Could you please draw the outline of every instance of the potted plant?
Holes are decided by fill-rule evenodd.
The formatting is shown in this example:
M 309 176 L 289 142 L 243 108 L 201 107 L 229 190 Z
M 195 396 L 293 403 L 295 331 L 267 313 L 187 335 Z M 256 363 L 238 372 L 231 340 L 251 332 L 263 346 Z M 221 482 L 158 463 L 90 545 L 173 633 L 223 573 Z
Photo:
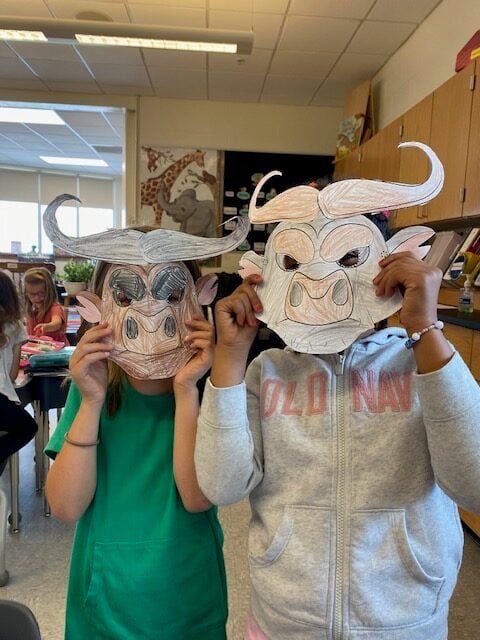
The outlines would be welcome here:
M 64 287 L 68 296 L 75 297 L 80 291 L 85 290 L 92 276 L 94 268 L 94 264 L 92 262 L 85 260 L 71 260 L 65 264 L 62 276 Z

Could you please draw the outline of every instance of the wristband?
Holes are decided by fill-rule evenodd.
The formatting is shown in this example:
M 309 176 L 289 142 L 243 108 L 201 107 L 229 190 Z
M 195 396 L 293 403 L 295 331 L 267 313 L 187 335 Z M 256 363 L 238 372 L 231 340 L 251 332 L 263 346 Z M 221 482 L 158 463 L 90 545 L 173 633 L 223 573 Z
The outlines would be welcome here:
M 70 439 L 68 433 L 69 435 L 69 431 L 67 431 L 64 435 L 64 440 L 69 444 L 79 447 L 91 447 L 96 446 L 99 444 L 100 440 L 98 438 L 95 442 L 85 443 L 84 443 Z
M 405 343 L 405 347 L 408 349 L 412 348 L 417 342 L 419 342 L 423 335 L 434 329 L 442 330 L 445 324 L 441 321 L 437 320 L 437 321 L 425 328 L 418 332 L 414 332 L 410 337 Z

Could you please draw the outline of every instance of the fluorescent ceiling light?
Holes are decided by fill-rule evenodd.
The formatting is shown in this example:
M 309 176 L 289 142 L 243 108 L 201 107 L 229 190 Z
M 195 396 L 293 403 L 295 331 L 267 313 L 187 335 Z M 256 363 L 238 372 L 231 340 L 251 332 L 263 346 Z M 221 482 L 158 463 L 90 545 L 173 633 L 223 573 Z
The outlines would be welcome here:
M 40 31 L 34 31 L 6 29 L 0 29 L 0 39 L 5 40 L 17 41 L 38 42 L 48 42 L 48 40 L 44 34 Z
M 159 48 L 192 51 L 235 53 L 241 55 L 250 54 L 253 47 L 253 31 L 221 30 L 202 28 L 167 27 L 152 25 L 142 25 L 91 20 L 65 20 L 46 18 L 32 18 L 8 16 L 0 16 L 0 39 L 25 39 L 25 33 L 41 33 L 47 43 L 75 44 L 103 46 L 129 46 L 147 48 Z
M 0 122 L 18 123 L 27 124 L 40 124 L 61 125 L 65 125 L 65 123 L 55 111 L 49 109 L 17 108 L 0 107 Z
M 100 159 L 76 158 L 60 157 L 40 156 L 40 159 L 50 164 L 72 165 L 87 166 L 108 166 L 106 162 Z

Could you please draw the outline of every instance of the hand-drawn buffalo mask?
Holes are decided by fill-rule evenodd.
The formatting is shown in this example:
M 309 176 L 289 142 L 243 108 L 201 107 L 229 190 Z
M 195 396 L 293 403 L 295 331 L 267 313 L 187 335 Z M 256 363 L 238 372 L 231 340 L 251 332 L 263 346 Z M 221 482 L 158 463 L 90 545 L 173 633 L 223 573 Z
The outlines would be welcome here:
M 418 147 L 428 155 L 432 166 L 431 175 L 424 184 L 408 185 L 361 179 L 346 180 L 331 184 L 320 191 L 307 185 L 287 190 L 260 208 L 256 208 L 256 198 L 269 178 L 280 174 L 277 170 L 268 174 L 257 185 L 248 211 L 252 223 L 280 222 L 269 237 L 263 257 L 248 251 L 240 261 L 242 278 L 254 272 L 261 274 L 264 280 L 256 289 L 265 310 L 257 316 L 280 336 L 286 344 L 297 351 L 309 353 L 333 353 L 345 349 L 359 336 L 372 330 L 377 322 L 389 316 L 401 307 L 402 297 L 398 291 L 391 297 L 377 298 L 372 280 L 380 269 L 378 262 L 387 255 L 399 251 L 411 251 L 421 260 L 429 250 L 429 246 L 418 246 L 434 234 L 430 228 L 416 226 L 401 230 L 386 242 L 376 225 L 362 214 L 423 204 L 434 198 L 442 188 L 444 175 L 442 165 L 432 150 L 422 143 L 410 142 L 399 145 L 405 147 Z
M 239 219 L 236 229 L 224 238 L 202 238 L 171 230 L 157 229 L 147 232 L 130 229 L 113 230 L 80 238 L 69 238 L 60 231 L 56 219 L 56 209 L 66 200 L 78 198 L 65 194 L 57 197 L 47 208 L 44 215 L 44 227 L 52 243 L 73 254 L 101 260 L 109 264 L 104 278 L 101 298 L 92 292 L 83 292 L 76 297 L 82 305 L 78 307 L 80 314 L 90 323 L 107 322 L 113 327 L 112 341 L 114 348 L 109 357 L 128 374 L 139 379 L 165 378 L 175 375 L 194 354 L 194 350 L 183 342 L 188 331 L 184 322 L 195 314 L 202 314 L 201 305 L 209 304 L 215 295 L 211 277 L 200 278 L 195 285 L 188 267 L 182 262 L 210 257 L 233 250 L 245 239 L 249 228 L 248 220 Z

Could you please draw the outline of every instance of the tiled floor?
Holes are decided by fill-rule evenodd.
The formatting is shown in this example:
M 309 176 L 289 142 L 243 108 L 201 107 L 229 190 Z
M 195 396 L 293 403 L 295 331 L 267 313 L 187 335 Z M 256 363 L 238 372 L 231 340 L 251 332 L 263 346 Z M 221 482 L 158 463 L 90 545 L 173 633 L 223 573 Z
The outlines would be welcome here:
M 20 534 L 7 534 L 7 548 L 6 559 L 10 577 L 9 583 L 0 590 L 0 598 L 18 600 L 28 605 L 34 612 L 41 628 L 43 640 L 61 640 L 63 636 L 63 621 L 65 605 L 65 590 L 73 528 L 43 515 L 43 499 L 35 493 L 33 446 L 29 445 L 20 453 L 21 483 L 20 493 L 22 520 Z M 248 504 L 244 502 L 219 510 L 225 533 L 225 554 L 229 586 L 230 616 L 228 626 L 228 640 L 242 640 L 245 616 L 248 606 L 249 592 L 246 545 L 249 514 Z M 452 601 L 449 640 L 480 640 L 480 546 L 467 533 L 464 557 L 460 579 Z M 0 487 L 9 495 L 9 475 L 7 469 L 0 479 Z

